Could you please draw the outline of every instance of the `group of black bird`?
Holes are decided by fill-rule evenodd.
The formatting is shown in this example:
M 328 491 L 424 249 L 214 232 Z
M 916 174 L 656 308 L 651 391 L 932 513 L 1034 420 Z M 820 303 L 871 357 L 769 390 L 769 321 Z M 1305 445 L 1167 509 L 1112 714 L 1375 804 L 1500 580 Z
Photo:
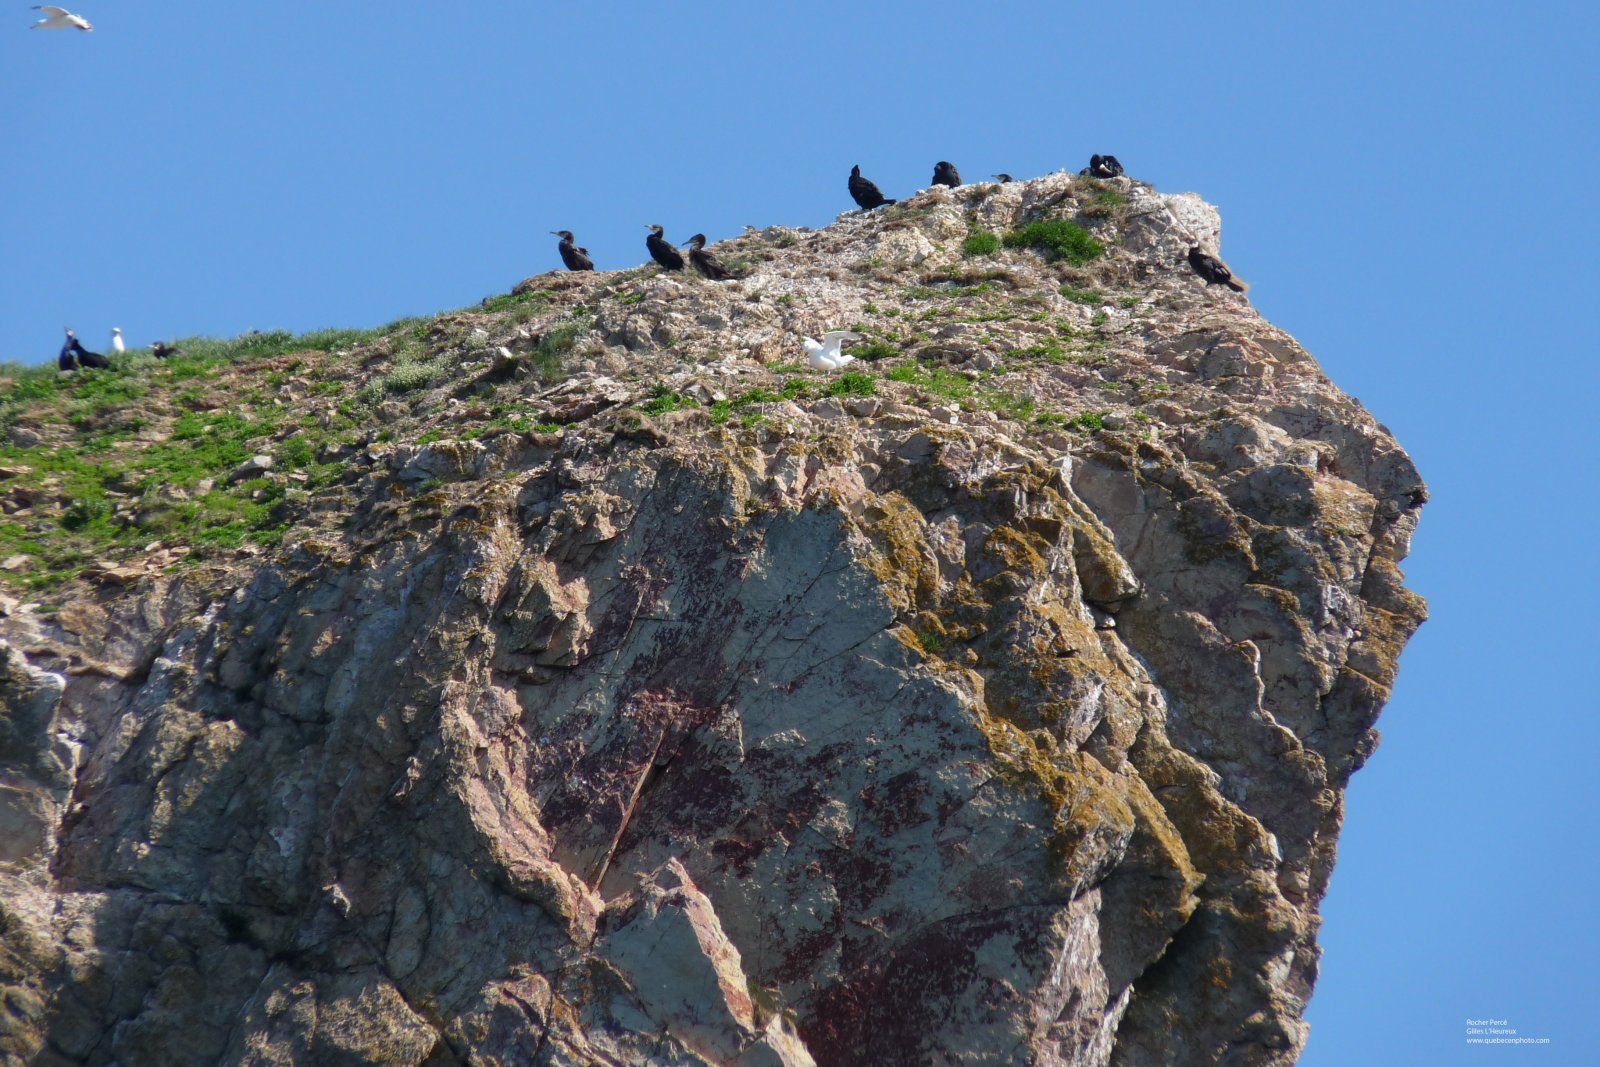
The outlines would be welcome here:
M 85 349 L 71 328 L 66 328 L 66 340 L 58 355 L 58 369 L 62 371 L 75 371 L 81 369 L 108 369 L 112 367 L 112 362 L 106 355 Z M 151 354 L 158 359 L 164 359 L 182 355 L 184 350 L 156 340 L 151 347 Z
M 663 226 L 650 224 L 646 245 L 652 259 L 668 271 L 683 271 L 686 260 L 681 251 L 665 239 Z M 688 262 L 702 275 L 716 282 L 733 277 L 711 254 L 704 251 L 705 234 L 696 234 L 689 239 Z M 896 203 L 895 199 L 885 198 L 875 183 L 861 176 L 860 166 L 852 166 L 848 187 L 851 196 L 862 209 L 871 209 Z M 572 231 L 563 230 L 550 232 L 559 238 L 558 253 L 568 271 L 591 271 L 595 268 L 587 249 L 577 245 Z M 1114 156 L 1095 154 L 1082 174 L 1103 178 L 1115 177 L 1123 174 L 1123 168 Z M 954 188 L 962 184 L 958 169 L 949 161 L 939 161 L 935 166 L 931 184 Z M 1002 173 L 992 176 L 1003 183 L 1011 182 L 1011 175 Z
M 685 266 L 685 258 L 682 252 L 664 238 L 664 228 L 656 223 L 646 227 L 651 231 L 646 240 L 646 245 L 652 259 L 667 271 L 682 271 Z M 707 240 L 704 234 L 694 234 L 688 241 L 688 261 L 700 274 L 713 281 L 729 280 L 732 276 L 725 267 L 703 248 Z M 572 231 L 561 230 L 551 234 L 561 238 L 558 248 L 561 259 L 569 271 L 592 271 L 594 266 L 587 249 L 576 245 Z
M 860 208 L 867 210 L 896 203 L 895 199 L 884 197 L 877 185 L 861 175 L 859 164 L 852 167 L 848 184 L 849 192 Z M 1125 170 L 1115 156 L 1094 154 L 1089 166 L 1080 171 L 1082 175 L 1105 179 L 1123 175 Z M 959 173 L 954 164 L 947 161 L 940 161 L 935 164 L 931 184 L 955 188 L 962 184 Z M 1013 177 L 1005 172 L 991 175 L 1002 184 L 1011 182 Z
M 1235 277 L 1221 260 L 1192 245 L 1187 258 L 1193 270 L 1210 285 L 1219 283 L 1241 293 L 1249 287 Z M 62 371 L 112 367 L 107 356 L 84 349 L 70 328 L 57 360 Z M 653 261 L 669 272 L 685 270 L 685 254 L 665 239 L 663 226 L 651 223 L 645 244 Z M 687 262 L 700 274 L 713 281 L 728 280 L 734 276 L 704 248 L 707 238 L 701 232 L 688 239 Z M 847 187 L 851 196 L 864 211 L 897 203 L 895 199 L 885 197 L 875 183 L 861 175 L 859 164 L 852 167 Z M 577 245 L 571 230 L 551 231 L 560 238 L 558 250 L 563 263 L 569 271 L 594 271 L 594 265 L 587 249 Z M 1095 154 L 1080 174 L 1104 180 L 1124 175 L 1124 169 L 1115 156 Z M 957 167 L 948 161 L 936 162 L 931 184 L 954 188 L 962 184 Z M 157 341 L 151 346 L 152 355 L 161 360 L 182 354 L 182 350 Z M 992 176 L 1003 184 L 1012 181 L 1010 174 L 1000 173 Z
M 1195 246 L 1189 249 L 1188 261 L 1197 274 L 1209 284 L 1223 284 L 1241 293 L 1248 287 L 1234 277 L 1224 263 Z M 861 209 L 870 210 L 897 203 L 896 199 L 885 197 L 877 185 L 863 176 L 858 163 L 852 167 L 848 181 L 848 192 Z M 664 239 L 664 228 L 652 223 L 646 245 L 652 259 L 667 271 L 683 271 L 686 260 L 680 250 Z M 688 262 L 701 274 L 714 281 L 727 280 L 732 276 L 712 255 L 704 251 L 705 234 L 696 234 L 689 239 Z M 568 271 L 593 271 L 594 266 L 586 248 L 577 246 L 572 231 L 551 231 L 561 239 L 557 249 Z M 1102 179 L 1124 176 L 1124 168 L 1114 155 L 1093 154 L 1088 166 L 1079 171 L 1081 175 Z M 962 184 L 958 169 L 950 161 L 939 161 L 935 165 L 931 184 L 955 188 Z M 1012 181 L 1010 174 L 1000 173 L 992 176 L 1003 184 Z

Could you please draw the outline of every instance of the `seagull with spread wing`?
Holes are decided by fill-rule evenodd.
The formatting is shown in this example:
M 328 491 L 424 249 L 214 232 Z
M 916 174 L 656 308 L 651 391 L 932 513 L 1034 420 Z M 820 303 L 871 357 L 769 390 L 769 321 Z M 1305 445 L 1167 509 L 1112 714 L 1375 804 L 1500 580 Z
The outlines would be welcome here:
M 89 21 L 58 6 L 36 6 L 32 9 L 42 12 L 46 17 L 31 25 L 30 29 L 75 29 L 87 32 L 94 30 Z
M 840 349 L 843 342 L 861 340 L 863 335 L 850 331 L 829 331 L 824 334 L 821 343 L 807 335 L 803 339 L 809 365 L 814 369 L 829 371 L 838 370 L 854 360 L 854 356 L 842 353 Z

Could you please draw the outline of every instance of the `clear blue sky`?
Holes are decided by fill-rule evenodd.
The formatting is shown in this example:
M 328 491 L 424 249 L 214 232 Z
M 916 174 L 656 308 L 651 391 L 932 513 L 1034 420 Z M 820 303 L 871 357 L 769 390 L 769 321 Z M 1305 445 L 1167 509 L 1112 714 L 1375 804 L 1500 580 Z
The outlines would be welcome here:
M 1543 3 L 1135 4 L 867 3 L 752 4 L 279 2 L 216 5 L 77 0 L 96 33 L 30 32 L 28 4 L 13 3 L 0 26 L 0 359 L 51 359 L 69 323 L 96 348 L 114 324 L 135 344 L 186 334 L 367 325 L 467 304 L 557 264 L 551 229 L 572 228 L 603 268 L 640 263 L 646 222 L 721 239 L 749 224 L 821 225 L 849 206 L 843 180 L 857 161 L 893 197 L 926 184 L 935 160 L 952 159 L 969 178 L 1082 167 L 1091 152 L 1110 152 L 1164 191 L 1199 191 L 1224 211 L 1224 253 L 1265 315 L 1303 340 L 1338 384 L 1362 400 L 1410 450 L 1434 491 L 1407 572 L 1434 612 L 1408 651 L 1377 755 L 1355 779 L 1322 939 L 1326 950 L 1305 1066 L 1524 1064 L 1564 1067 L 1600 1062 L 1596 969 L 1597 688 L 1582 657 L 1594 654 L 1597 301 L 1597 19 L 1592 5 Z M 1464 1019 L 1489 1014 L 1556 1043 L 1537 1049 L 1467 1049 Z

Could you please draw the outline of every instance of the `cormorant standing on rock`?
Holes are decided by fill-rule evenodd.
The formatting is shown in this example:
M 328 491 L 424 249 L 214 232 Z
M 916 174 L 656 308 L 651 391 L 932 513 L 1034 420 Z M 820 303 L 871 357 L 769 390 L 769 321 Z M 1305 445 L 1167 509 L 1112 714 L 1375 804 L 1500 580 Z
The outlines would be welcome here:
M 568 271 L 593 271 L 594 265 L 587 253 L 587 249 L 575 246 L 573 232 L 564 230 L 550 232 L 561 238 L 558 247 L 559 254 Z
M 1107 179 L 1122 176 L 1125 170 L 1114 155 L 1108 155 L 1092 154 L 1090 165 L 1080 173 L 1096 178 Z
M 895 204 L 896 200 L 884 197 L 875 183 L 861 176 L 859 164 L 852 167 L 848 185 L 851 196 L 861 208 L 870 210 L 882 206 Z
M 647 237 L 647 247 L 653 260 L 665 269 L 680 271 L 684 268 L 684 260 L 678 249 L 663 239 L 664 228 L 657 224 L 652 224 L 647 227 L 653 232 Z
M 688 259 L 695 269 L 707 278 L 714 281 L 727 280 L 733 276 L 710 254 L 703 250 L 706 240 L 705 234 L 695 234 L 688 241 L 689 248 Z
M 948 161 L 941 161 L 935 164 L 932 182 L 935 185 L 942 185 L 953 188 L 957 187 L 962 183 L 956 167 Z
M 111 361 L 105 356 L 85 349 L 74 336 L 71 343 L 72 350 L 76 356 L 80 366 L 84 368 L 109 369 L 112 365 Z
M 1238 292 L 1246 292 L 1248 285 L 1233 276 L 1229 268 L 1219 259 L 1204 252 L 1197 246 L 1192 246 L 1188 253 L 1188 262 L 1197 274 L 1205 280 L 1208 285 L 1223 284 Z
M 1010 183 L 1013 180 L 1011 175 L 1004 173 L 993 174 L 992 177 L 1002 184 Z

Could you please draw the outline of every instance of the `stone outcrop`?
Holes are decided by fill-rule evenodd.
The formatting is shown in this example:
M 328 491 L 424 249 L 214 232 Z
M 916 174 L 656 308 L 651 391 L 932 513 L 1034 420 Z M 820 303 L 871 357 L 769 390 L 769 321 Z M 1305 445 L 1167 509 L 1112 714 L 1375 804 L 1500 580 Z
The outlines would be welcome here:
M 457 400 L 398 408 L 395 437 L 350 455 L 351 480 L 305 508 L 279 549 L 206 570 L 83 585 L 57 609 L 0 603 L 0 1062 L 45 1064 L 1072 1065 L 1289 1064 L 1301 1049 L 1346 781 L 1371 752 L 1400 649 L 1425 612 L 1398 572 L 1426 490 L 1393 438 L 1241 297 L 1206 287 L 1181 262 L 1191 237 L 1216 241 L 1217 215 L 1195 197 L 1065 177 L 929 191 L 905 205 L 812 232 L 773 228 L 717 247 L 745 276 L 726 285 L 642 273 L 529 279 L 551 304 L 534 322 L 484 312 L 458 344 L 462 379 L 514 391 L 529 417 L 563 427 L 453 439 Z M 1077 218 L 1110 248 L 1102 260 L 1070 269 L 1025 250 L 963 259 L 963 237 L 1041 217 Z M 795 368 L 799 336 L 867 319 L 897 352 L 845 387 Z M 559 384 L 524 376 L 578 304 L 592 315 Z

